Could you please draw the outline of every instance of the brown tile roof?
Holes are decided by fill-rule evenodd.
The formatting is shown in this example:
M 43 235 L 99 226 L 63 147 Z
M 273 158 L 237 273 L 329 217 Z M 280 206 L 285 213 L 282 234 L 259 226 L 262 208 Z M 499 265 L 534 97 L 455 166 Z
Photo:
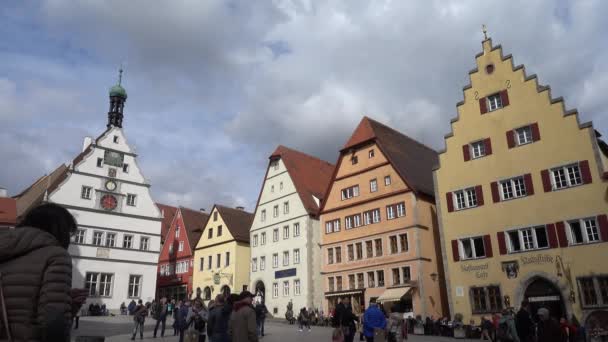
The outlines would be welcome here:
M 254 214 L 243 210 L 227 207 L 220 205 L 215 205 L 218 211 L 225 223 L 231 234 L 237 241 L 249 243 L 250 239 L 249 231 L 254 218 Z
M 311 215 L 316 217 L 319 213 L 319 207 L 313 198 L 313 196 L 317 197 L 321 202 L 331 181 L 335 166 L 330 163 L 304 153 L 279 145 L 270 157 L 272 159 L 280 158 L 283 162 L 291 178 L 307 212 Z
M 163 219 L 161 225 L 161 239 L 163 243 L 169 230 L 178 208 L 171 206 L 159 203 L 155 203 L 163 215 Z
M 0 198 L 0 225 L 15 226 L 17 221 L 17 211 L 16 200 L 12 198 Z
M 438 155 L 435 150 L 385 125 L 367 117 L 364 117 L 341 152 L 346 154 L 349 149 L 368 142 L 375 141 L 392 165 L 404 180 L 415 192 L 424 194 L 434 197 L 434 191 L 432 171 L 434 167 L 438 164 Z
M 199 210 L 195 210 L 183 207 L 179 207 L 183 221 L 188 237 L 190 248 L 193 253 L 206 225 L 210 215 Z
M 16 196 L 15 197 L 17 208 L 17 217 L 20 218 L 32 208 L 41 203 L 44 199 L 44 195 L 48 192 L 49 194 L 55 190 L 68 176 L 68 168 L 65 164 L 61 164 L 58 168 L 54 170 L 51 174 L 42 176 L 29 187 Z

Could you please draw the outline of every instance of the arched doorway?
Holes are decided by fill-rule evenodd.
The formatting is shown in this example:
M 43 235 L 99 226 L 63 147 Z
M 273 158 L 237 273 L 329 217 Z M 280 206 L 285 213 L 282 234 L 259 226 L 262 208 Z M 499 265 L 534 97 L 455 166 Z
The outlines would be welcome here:
M 598 310 L 592 312 L 586 319 L 586 325 L 588 332 L 597 329 L 608 329 L 608 311 L 602 310 Z
M 230 287 L 226 285 L 225 285 L 221 287 L 220 292 L 225 298 L 229 296 L 230 296 L 231 292 Z
M 211 300 L 211 288 L 208 286 L 204 288 L 203 293 L 203 299 L 206 300 Z
M 523 297 L 528 300 L 530 304 L 531 313 L 535 315 L 539 308 L 545 308 L 549 309 L 551 316 L 558 319 L 564 316 L 566 312 L 561 292 L 553 283 L 544 278 L 539 277 L 531 282 L 526 289 Z
M 263 282 L 264 281 L 259 280 L 255 285 L 254 292 L 255 290 L 254 296 L 255 294 L 256 300 L 262 301 L 260 302 L 263 304 L 265 304 L 265 286 Z

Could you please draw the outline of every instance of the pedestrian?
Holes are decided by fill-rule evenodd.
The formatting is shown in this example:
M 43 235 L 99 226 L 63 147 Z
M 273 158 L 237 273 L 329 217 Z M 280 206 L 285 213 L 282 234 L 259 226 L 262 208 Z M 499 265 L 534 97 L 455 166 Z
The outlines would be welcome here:
M 388 337 L 388 342 L 401 342 L 405 339 L 407 339 L 407 331 L 406 324 L 403 313 L 405 311 L 401 302 L 395 304 L 391 307 L 391 311 L 387 325 Z
M 184 334 L 186 330 L 188 327 L 188 323 L 187 319 L 190 309 L 191 302 L 187 299 L 186 299 L 180 307 L 178 312 L 177 315 L 176 325 L 178 329 L 179 333 L 179 342 L 183 342 L 184 340 Z
M 202 300 L 197 298 L 198 299 L 194 299 L 194 304 L 191 306 L 186 319 L 188 323 L 187 324 L 190 330 L 193 330 L 197 333 L 194 335 L 198 336 L 198 342 L 205 342 L 206 338 L 206 325 L 208 318 L 208 312 Z
M 228 333 L 228 323 L 231 312 L 231 306 L 225 303 L 225 299 L 223 295 L 217 295 L 215 301 L 215 306 L 210 310 L 207 325 L 207 334 L 211 342 L 229 342 L 230 340 Z
M 137 302 L 136 304 L 135 300 L 132 300 L 128 306 L 128 311 L 129 315 L 133 315 L 134 311 L 137 306 Z
M 120 306 L 120 314 L 122 315 L 126 315 L 127 313 L 127 308 L 125 302 L 122 302 Z
M 494 330 L 492 322 L 489 320 L 485 318 L 487 317 L 482 316 L 481 319 L 481 340 L 485 340 L 494 341 L 492 337 L 493 335 L 493 330 Z
M 164 337 L 166 323 L 166 319 L 169 311 L 167 300 L 164 296 L 160 301 L 156 303 L 154 311 L 153 316 L 156 321 L 156 325 L 155 325 L 153 337 L 156 338 L 159 325 L 161 325 L 161 337 Z
M 64 208 L 55 204 L 44 204 L 31 210 L 18 225 L 16 229 L 0 229 L 0 297 L 2 308 L 6 310 L 6 320 L 11 323 L 4 332 L 16 341 L 69 341 L 72 315 L 76 313 L 85 298 L 81 290 L 71 289 L 72 261 L 67 250 L 70 243 L 70 236 L 76 232 L 77 225 L 72 215 Z M 5 305 L 5 299 L 10 299 L 10 305 Z M 0 319 L 0 326 L 4 324 Z
M 79 319 L 81 314 L 81 310 L 77 310 L 73 317 L 74 329 L 75 330 L 77 330 L 79 326 Z
M 266 316 L 268 312 L 267 308 L 263 302 L 260 299 L 255 306 L 256 318 L 256 322 L 258 333 L 258 337 L 263 336 L 265 335 L 264 330 L 264 328 Z
M 503 342 L 520 342 L 517 332 L 515 321 L 513 316 L 511 312 L 507 309 L 502 311 L 502 316 L 499 320 L 499 327 L 497 331 L 497 340 Z
M 385 315 L 378 306 L 375 298 L 371 298 L 369 307 L 365 311 L 363 321 L 363 332 L 365 336 L 367 342 L 374 342 L 374 337 L 376 334 L 376 329 L 380 330 L 384 330 L 387 324 Z
M 310 324 L 310 315 L 307 309 L 304 307 L 303 309 L 302 307 L 298 316 L 299 326 L 299 330 L 301 333 L 306 326 L 309 332 L 311 331 Z
M 168 301 L 168 305 L 167 314 L 169 315 L 173 315 L 173 312 L 175 308 L 175 300 L 170 300 L 172 301 Z
M 181 307 L 183 304 L 184 303 L 180 300 L 179 302 L 174 308 L 172 313 L 173 317 L 173 322 L 172 326 L 174 330 L 174 335 L 172 336 L 177 336 L 179 331 L 179 311 Z
M 563 340 L 563 335 L 560 327 L 558 322 L 554 318 L 550 317 L 550 313 L 548 309 L 544 308 L 540 308 L 537 313 L 539 318 L 538 329 L 538 342 L 559 342 Z
M 145 305 L 143 305 L 143 301 L 139 298 L 138 303 L 133 313 L 134 327 L 131 340 L 135 340 L 138 330 L 140 335 L 140 339 L 143 339 L 143 333 L 145 318 L 147 314 L 147 309 Z
M 256 329 L 256 317 L 254 308 L 252 306 L 253 294 L 248 291 L 243 291 L 239 296 L 239 300 L 234 305 L 233 311 L 230 317 L 228 330 L 228 334 L 231 338 L 232 342 L 257 342 L 258 340 Z
M 559 342 L 569 342 L 571 334 L 572 335 L 573 335 L 569 324 L 566 318 L 562 317 L 560 320 L 560 327 L 562 334 L 562 340 Z
M 355 322 L 358 320 L 356 315 L 353 314 L 351 305 L 349 297 L 343 297 L 340 303 L 336 304 L 335 314 L 333 323 L 334 327 L 342 329 L 342 334 L 344 338 L 344 342 L 353 342 L 356 330 L 356 326 Z
M 520 310 L 517 312 L 515 320 L 517 332 L 519 338 L 521 342 L 532 342 L 534 334 L 534 323 L 532 320 L 529 309 L 529 302 L 525 299 L 521 304 Z

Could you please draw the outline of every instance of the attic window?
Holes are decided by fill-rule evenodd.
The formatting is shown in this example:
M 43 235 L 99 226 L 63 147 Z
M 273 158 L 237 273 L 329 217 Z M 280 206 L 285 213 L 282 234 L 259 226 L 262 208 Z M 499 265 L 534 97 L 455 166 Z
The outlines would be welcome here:
M 492 74 L 494 70 L 494 65 L 492 64 L 488 64 L 485 69 L 486 69 L 486 73 L 488 74 Z
M 369 150 L 368 154 L 369 158 L 373 158 L 374 156 L 374 149 L 370 149 L 372 150 Z
M 355 155 L 354 154 L 351 158 L 351 161 L 352 165 L 356 165 L 358 162 L 358 157 Z

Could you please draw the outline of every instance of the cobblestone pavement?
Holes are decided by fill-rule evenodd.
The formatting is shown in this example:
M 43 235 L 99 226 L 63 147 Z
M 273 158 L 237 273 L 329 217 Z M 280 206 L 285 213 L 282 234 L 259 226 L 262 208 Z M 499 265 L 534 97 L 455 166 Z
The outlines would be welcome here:
M 116 316 L 114 317 L 80 317 L 79 330 L 72 330 L 72 340 L 75 341 L 76 336 L 106 336 L 105 342 L 130 341 L 133 325 L 132 317 L 122 316 Z M 260 342 L 294 342 L 311 341 L 318 342 L 331 341 L 331 335 L 332 329 L 325 327 L 313 327 L 310 332 L 307 331 L 299 332 L 296 325 L 289 325 L 281 321 L 266 321 L 266 335 Z M 178 338 L 173 336 L 172 319 L 168 319 L 164 338 L 160 338 L 160 328 L 159 326 L 158 338 L 152 338 L 155 322 L 154 320 L 149 318 L 145 323 L 143 341 L 159 341 L 177 342 Z M 443 337 L 411 336 L 408 341 L 421 342 L 474 341 L 472 340 L 455 340 L 451 338 Z M 359 340 L 358 335 L 354 341 Z M 140 341 L 138 335 L 136 341 Z

